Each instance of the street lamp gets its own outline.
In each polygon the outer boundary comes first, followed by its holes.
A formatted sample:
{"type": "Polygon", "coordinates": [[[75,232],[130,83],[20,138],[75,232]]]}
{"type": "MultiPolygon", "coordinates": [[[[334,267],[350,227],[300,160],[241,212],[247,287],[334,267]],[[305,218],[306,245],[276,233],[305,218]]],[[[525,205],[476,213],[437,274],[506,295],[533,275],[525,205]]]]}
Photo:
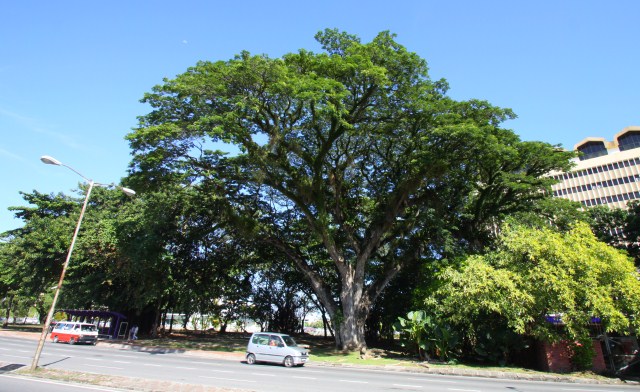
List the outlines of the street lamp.
{"type": "MultiPolygon", "coordinates": [[[[77,237],[86,209],[90,195],[94,186],[116,186],[111,184],[105,184],[95,183],[93,180],[89,179],[70,166],[64,164],[52,157],[43,155],[40,159],[43,163],[48,164],[66,167],[74,172],[84,179],[89,185],[87,189],[85,198],[66,258],[62,270],[50,309],[47,315],[32,364],[31,371],[37,368],[39,360],[55,309],[57,301],[64,279],[66,272],[75,244],[77,237]]],[[[126,194],[132,197],[136,192],[128,188],[117,186],[120,189],[126,194]]]]}

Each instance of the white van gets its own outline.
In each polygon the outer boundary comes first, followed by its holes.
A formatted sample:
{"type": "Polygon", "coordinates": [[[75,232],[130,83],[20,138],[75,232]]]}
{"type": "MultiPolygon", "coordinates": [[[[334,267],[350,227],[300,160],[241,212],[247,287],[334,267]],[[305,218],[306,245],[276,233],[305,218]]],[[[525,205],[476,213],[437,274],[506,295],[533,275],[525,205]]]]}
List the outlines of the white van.
{"type": "Polygon", "coordinates": [[[253,364],[257,362],[267,362],[280,363],[287,367],[298,366],[303,366],[308,360],[308,349],[299,347],[291,336],[284,334],[269,332],[260,332],[258,333],[253,333],[250,339],[247,347],[246,360],[248,364],[253,364]]]}
{"type": "Polygon", "coordinates": [[[63,342],[68,342],[69,344],[82,343],[86,343],[95,345],[97,343],[98,333],[96,326],[94,324],[78,322],[73,322],[61,321],[56,324],[51,333],[51,338],[54,343],[63,342]]]}

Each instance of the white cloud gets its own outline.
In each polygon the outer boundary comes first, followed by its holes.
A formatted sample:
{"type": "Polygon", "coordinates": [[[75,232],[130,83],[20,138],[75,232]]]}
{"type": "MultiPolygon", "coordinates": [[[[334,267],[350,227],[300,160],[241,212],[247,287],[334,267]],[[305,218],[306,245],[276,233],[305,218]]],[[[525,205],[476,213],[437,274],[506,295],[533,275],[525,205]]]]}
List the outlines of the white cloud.
{"type": "Polygon", "coordinates": [[[0,116],[8,117],[23,127],[36,133],[47,136],[54,139],[68,147],[79,150],[84,148],[84,146],[76,141],[71,137],[65,134],[53,131],[40,125],[38,121],[35,119],[28,117],[0,108],[0,116]]]}
{"type": "Polygon", "coordinates": [[[25,163],[29,162],[26,159],[21,156],[11,152],[2,148],[0,148],[0,156],[2,156],[15,160],[25,163]]]}

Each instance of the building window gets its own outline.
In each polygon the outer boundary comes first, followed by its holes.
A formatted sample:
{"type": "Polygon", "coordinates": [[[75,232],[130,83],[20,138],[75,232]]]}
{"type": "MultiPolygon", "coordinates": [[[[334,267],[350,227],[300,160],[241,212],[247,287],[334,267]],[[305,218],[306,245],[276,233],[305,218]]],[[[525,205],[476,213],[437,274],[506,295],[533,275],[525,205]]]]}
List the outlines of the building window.
{"type": "Polygon", "coordinates": [[[636,131],[631,131],[626,133],[618,138],[619,150],[622,151],[633,149],[640,147],[640,132],[636,131]]]}
{"type": "Polygon", "coordinates": [[[578,151],[581,153],[579,157],[580,161],[602,156],[607,155],[607,151],[605,146],[603,142],[590,141],[578,147],[578,151]]]}

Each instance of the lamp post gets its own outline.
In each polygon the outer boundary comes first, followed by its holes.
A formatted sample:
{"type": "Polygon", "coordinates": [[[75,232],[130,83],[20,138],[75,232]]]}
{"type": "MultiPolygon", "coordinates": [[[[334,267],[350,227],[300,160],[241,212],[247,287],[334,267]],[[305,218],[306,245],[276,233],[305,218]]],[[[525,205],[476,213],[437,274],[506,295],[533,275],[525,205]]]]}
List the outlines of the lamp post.
{"type": "MultiPolygon", "coordinates": [[[[72,254],[89,199],[91,193],[94,186],[101,186],[105,184],[96,183],[92,180],[87,178],[73,168],[64,164],[52,157],[43,155],[40,159],[43,163],[66,167],[74,172],[84,179],[89,185],[87,189],[85,198],[66,258],[63,267],[50,309],[47,315],[30,370],[35,370],[37,366],[51,322],[59,295],[70,259],[72,254]]],[[[135,195],[135,191],[124,187],[119,187],[124,193],[130,196],[135,195]]]]}

